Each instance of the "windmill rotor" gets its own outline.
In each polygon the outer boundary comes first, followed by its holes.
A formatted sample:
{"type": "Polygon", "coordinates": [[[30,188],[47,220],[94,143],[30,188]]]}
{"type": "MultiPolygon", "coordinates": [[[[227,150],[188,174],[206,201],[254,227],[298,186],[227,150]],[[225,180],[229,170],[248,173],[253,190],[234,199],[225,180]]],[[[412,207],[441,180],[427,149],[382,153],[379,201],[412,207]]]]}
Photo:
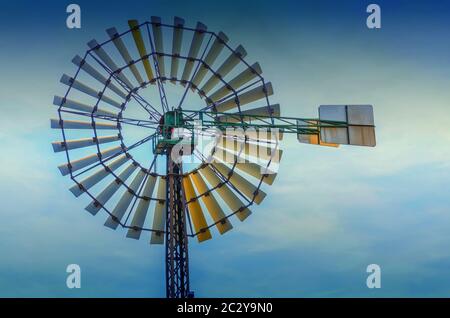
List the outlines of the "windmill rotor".
{"type": "Polygon", "coordinates": [[[106,213],[105,226],[111,229],[126,228],[126,237],[137,240],[144,238],[151,244],[166,244],[166,297],[192,297],[189,284],[188,238],[196,238],[198,242],[207,241],[218,233],[223,235],[232,229],[237,220],[243,221],[252,213],[250,207],[254,204],[260,205],[267,195],[262,188],[274,184],[283,151],[279,145],[285,133],[295,133],[300,142],[326,146],[345,144],[375,146],[375,139],[372,106],[321,106],[318,119],[309,119],[282,117],[279,104],[272,104],[269,99],[274,92],[272,84],[263,79],[260,63],[248,63],[246,51],[242,45],[231,46],[229,38],[222,32],[217,33],[210,31],[199,21],[195,27],[187,27],[183,19],[175,16],[173,24],[164,24],[159,17],[151,17],[150,21],[129,20],[127,29],[120,33],[114,26],[106,30],[107,40],[100,42],[94,39],[88,42],[88,49],[83,57],[76,55],[71,61],[77,68],[73,76],[63,74],[60,81],[67,89],[64,95],[55,97],[53,102],[57,109],[58,117],[51,120],[51,128],[61,130],[61,139],[52,143],[54,152],[65,154],[65,162],[58,167],[62,175],[68,175],[76,183],[69,189],[76,197],[87,196],[91,202],[84,208],[94,216],[101,211],[106,213]]]}

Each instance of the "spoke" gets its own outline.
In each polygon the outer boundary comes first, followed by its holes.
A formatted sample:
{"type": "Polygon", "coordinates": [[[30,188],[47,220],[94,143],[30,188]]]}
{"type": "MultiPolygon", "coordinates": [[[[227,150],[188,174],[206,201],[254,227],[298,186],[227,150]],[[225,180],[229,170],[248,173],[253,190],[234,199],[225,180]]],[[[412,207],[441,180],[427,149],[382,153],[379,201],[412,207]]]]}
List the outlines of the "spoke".
{"type": "Polygon", "coordinates": [[[117,117],[102,115],[80,112],[61,109],[61,112],[73,114],[83,116],[90,118],[93,117],[95,118],[118,123],[137,126],[142,127],[153,129],[156,129],[159,124],[159,122],[129,118],[117,117]]]}
{"type": "Polygon", "coordinates": [[[195,69],[190,79],[190,80],[186,86],[186,88],[182,97],[178,105],[178,109],[181,109],[183,103],[193,80],[199,69],[202,64],[204,56],[206,53],[211,41],[213,37],[213,34],[211,34],[205,47],[201,55],[200,59],[198,59],[196,68],[195,69]]]}
{"type": "Polygon", "coordinates": [[[107,162],[121,155],[126,153],[131,150],[147,142],[152,139],[155,135],[157,133],[154,133],[140,140],[128,147],[122,148],[122,150],[115,154],[110,156],[105,159],[102,158],[99,162],[93,165],[88,168],[83,170],[77,174],[73,175],[73,178],[76,178],[85,173],[101,165],[103,165],[107,162]]]}
{"type": "MultiPolygon", "coordinates": [[[[109,75],[109,79],[113,78],[128,94],[131,98],[132,96],[140,106],[156,120],[158,120],[163,115],[159,111],[148,102],[139,94],[138,94],[137,90],[129,88],[120,78],[118,78],[116,74],[112,72],[112,70],[108,68],[105,64],[92,54],[90,52],[88,53],[109,75]],[[145,105],[141,104],[144,103],[145,105]]],[[[126,65],[126,66],[119,69],[122,70],[130,65],[126,65]]],[[[135,62],[137,62],[143,59],[141,58],[135,62]]]]}

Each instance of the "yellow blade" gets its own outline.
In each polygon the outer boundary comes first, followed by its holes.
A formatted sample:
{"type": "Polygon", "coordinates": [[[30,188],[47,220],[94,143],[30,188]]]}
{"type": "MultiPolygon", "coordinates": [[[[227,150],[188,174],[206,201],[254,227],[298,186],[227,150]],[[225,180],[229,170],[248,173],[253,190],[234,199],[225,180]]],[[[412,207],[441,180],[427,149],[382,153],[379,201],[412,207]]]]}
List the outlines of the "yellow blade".
{"type": "MultiPolygon", "coordinates": [[[[226,42],[230,39],[222,32],[219,33],[208,52],[204,60],[205,63],[210,67],[212,67],[219,54],[220,54],[224,47],[226,42]]],[[[195,87],[199,86],[199,85],[208,71],[208,68],[203,64],[202,64],[196,74],[192,82],[195,87]]]]}
{"type": "MultiPolygon", "coordinates": [[[[201,242],[212,238],[210,231],[207,227],[207,223],[198,200],[194,200],[188,204],[188,208],[193,225],[197,234],[198,232],[197,238],[199,242],[201,242]]],[[[183,179],[183,185],[186,201],[190,201],[191,199],[196,197],[196,195],[190,178],[185,176],[183,179]]]]}
{"type": "Polygon", "coordinates": [[[178,56],[180,55],[181,49],[182,40],[183,36],[183,32],[184,20],[178,17],[174,18],[173,39],[172,46],[171,69],[171,78],[172,82],[176,82],[172,80],[176,80],[178,76],[179,60],[180,60],[178,56]]]}
{"type": "MultiPolygon", "coordinates": [[[[253,199],[256,204],[260,204],[266,196],[266,193],[260,189],[258,190],[256,186],[251,183],[235,171],[234,170],[229,180],[241,193],[251,200],[253,199]]],[[[212,165],[222,174],[227,177],[231,172],[231,170],[226,164],[213,162],[212,165]]]]}
{"type": "Polygon", "coordinates": [[[132,34],[137,48],[141,58],[142,58],[142,62],[149,81],[152,81],[154,78],[153,72],[148,59],[147,54],[146,48],[139,28],[139,24],[137,20],[129,20],[128,23],[129,26],[132,30],[132,34]]]}
{"type": "Polygon", "coordinates": [[[165,69],[164,56],[161,54],[164,53],[163,43],[163,39],[161,27],[161,18],[159,17],[152,16],[151,19],[153,38],[155,45],[155,50],[156,56],[159,72],[160,77],[165,78],[165,69]]]}
{"type": "MultiPolygon", "coordinates": [[[[242,106],[255,101],[266,98],[266,93],[268,97],[273,94],[273,89],[270,82],[263,85],[259,86],[239,95],[238,94],[239,103],[242,108],[242,106]]],[[[229,110],[237,107],[236,98],[229,98],[229,99],[214,106],[215,111],[220,112],[225,112],[229,110]]]]}
{"type": "MultiPolygon", "coordinates": [[[[231,190],[226,183],[214,190],[220,195],[223,200],[229,207],[233,212],[239,210],[236,215],[240,221],[244,221],[251,213],[251,212],[248,208],[244,208],[245,205],[231,190]]],[[[208,165],[207,165],[198,171],[205,177],[212,187],[215,187],[221,183],[220,179],[208,165]]]]}
{"type": "Polygon", "coordinates": [[[148,210],[151,201],[150,200],[155,186],[156,180],[156,176],[149,175],[147,179],[141,195],[143,197],[139,199],[139,202],[133,217],[131,224],[130,223],[131,228],[128,229],[127,236],[128,238],[139,239],[141,234],[142,230],[148,210]]]}
{"type": "Polygon", "coordinates": [[[275,104],[273,105],[265,106],[252,109],[243,111],[241,113],[237,113],[217,116],[217,119],[221,122],[227,122],[231,123],[240,122],[242,117],[243,121],[247,122],[257,120],[259,120],[259,118],[251,116],[262,116],[261,119],[266,119],[266,117],[280,117],[280,104],[275,104]]]}
{"type": "MultiPolygon", "coordinates": [[[[208,210],[214,222],[217,223],[216,226],[220,233],[223,234],[228,231],[232,229],[232,226],[228,219],[225,218],[226,216],[222,209],[215,198],[212,192],[207,193],[209,194],[201,196],[203,202],[208,210]]],[[[208,187],[199,173],[193,173],[189,175],[194,184],[196,189],[197,189],[197,193],[202,194],[208,192],[208,187]]]]}
{"type": "Polygon", "coordinates": [[[217,84],[222,83],[220,79],[226,76],[230,72],[234,69],[234,67],[242,60],[239,58],[244,58],[247,54],[244,48],[240,44],[229,56],[223,63],[215,72],[220,76],[220,78],[214,73],[200,89],[204,94],[208,94],[210,90],[214,88],[217,84]]]}
{"type": "Polygon", "coordinates": [[[196,59],[198,55],[200,48],[204,38],[205,32],[207,29],[206,25],[202,24],[203,23],[198,22],[196,28],[196,30],[194,34],[189,51],[188,56],[189,59],[186,60],[185,65],[182,76],[182,81],[189,81],[191,76],[191,74],[194,64],[195,63],[193,59],[196,59]]]}
{"type": "Polygon", "coordinates": [[[232,93],[231,89],[238,90],[242,86],[254,79],[263,72],[259,64],[260,63],[255,63],[249,67],[234,78],[228,82],[229,86],[224,85],[215,92],[208,97],[206,99],[207,104],[211,104],[232,93]]]}
{"type": "Polygon", "coordinates": [[[156,201],[155,206],[153,222],[152,229],[155,230],[151,232],[151,237],[150,244],[164,244],[164,236],[166,217],[166,179],[159,176],[159,181],[157,193],[157,197],[156,198],[160,201],[156,201]]]}

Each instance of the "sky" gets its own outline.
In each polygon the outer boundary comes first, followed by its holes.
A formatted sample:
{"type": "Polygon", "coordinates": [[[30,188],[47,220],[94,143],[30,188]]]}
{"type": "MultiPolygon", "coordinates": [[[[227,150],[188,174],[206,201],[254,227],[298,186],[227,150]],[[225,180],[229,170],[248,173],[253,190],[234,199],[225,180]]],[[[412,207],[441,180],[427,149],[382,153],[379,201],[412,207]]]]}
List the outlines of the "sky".
{"type": "Polygon", "coordinates": [[[448,40],[450,1],[363,1],[356,0],[276,1],[77,1],[82,11],[82,29],[70,30],[65,26],[67,1],[18,1],[3,3],[0,13],[1,106],[0,127],[0,216],[0,297],[164,297],[164,247],[124,238],[126,231],[103,228],[104,214],[94,217],[85,211],[86,198],[75,199],[67,189],[73,184],[69,178],[61,176],[56,167],[65,160],[62,155],[53,153],[50,143],[60,136],[49,128],[49,118],[56,117],[56,109],[52,104],[53,95],[64,94],[64,87],[58,82],[62,73],[73,73],[72,57],[85,51],[90,38],[106,39],[105,29],[113,25],[125,31],[127,19],[148,20],[153,14],[169,22],[176,16],[183,17],[190,26],[201,20],[210,30],[226,32],[233,46],[243,43],[248,53],[247,61],[261,63],[265,80],[272,81],[275,93],[271,100],[280,103],[284,116],[315,117],[321,104],[373,104],[377,138],[376,148],[343,146],[336,149],[299,144],[294,136],[287,136],[283,142],[284,155],[274,186],[265,188],[268,197],[244,223],[235,222],[233,231],[201,244],[190,240],[191,288],[200,297],[450,297],[450,184],[450,58],[450,44],[448,40]],[[69,290],[66,286],[66,266],[79,263],[82,271],[82,288],[69,290]],[[382,29],[368,29],[366,7],[373,2],[381,6],[382,29]],[[370,264],[381,265],[381,289],[368,289],[366,267],[370,264]]]}

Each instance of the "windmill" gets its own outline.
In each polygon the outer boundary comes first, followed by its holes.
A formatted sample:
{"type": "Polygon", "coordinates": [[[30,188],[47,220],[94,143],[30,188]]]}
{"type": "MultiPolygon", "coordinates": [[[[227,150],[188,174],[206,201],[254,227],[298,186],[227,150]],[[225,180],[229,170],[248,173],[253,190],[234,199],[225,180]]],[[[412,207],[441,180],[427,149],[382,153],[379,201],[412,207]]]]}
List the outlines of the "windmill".
{"type": "Polygon", "coordinates": [[[137,239],[144,237],[152,244],[165,244],[166,280],[166,296],[170,298],[190,297],[188,239],[195,238],[200,242],[209,240],[216,229],[221,235],[231,230],[236,220],[243,221],[251,214],[250,207],[263,201],[267,194],[261,187],[273,185],[282,155],[280,142],[285,134],[296,134],[299,142],[316,145],[336,147],[341,144],[367,146],[375,146],[373,111],[371,105],[320,105],[318,118],[281,117],[280,104],[271,104],[269,98],[273,93],[272,85],[263,78],[261,66],[257,63],[249,64],[245,59],[247,52],[241,44],[233,49],[226,34],[208,31],[206,26],[199,22],[193,28],[185,26],[184,19],[175,17],[173,24],[164,24],[159,17],[151,17],[151,21],[141,22],[134,20],[128,21],[129,28],[120,34],[114,27],[106,30],[109,39],[103,42],[90,41],[85,56],[75,56],[72,61],[77,66],[74,76],[64,74],[59,81],[68,87],[64,95],[55,97],[53,103],[57,106],[58,118],[51,119],[51,128],[61,130],[62,139],[52,143],[54,151],[64,153],[66,162],[58,167],[62,175],[68,175],[76,183],[69,189],[76,197],[83,196],[90,200],[85,209],[95,216],[102,209],[107,215],[105,226],[113,229],[126,228],[128,238],[137,239]]]}

